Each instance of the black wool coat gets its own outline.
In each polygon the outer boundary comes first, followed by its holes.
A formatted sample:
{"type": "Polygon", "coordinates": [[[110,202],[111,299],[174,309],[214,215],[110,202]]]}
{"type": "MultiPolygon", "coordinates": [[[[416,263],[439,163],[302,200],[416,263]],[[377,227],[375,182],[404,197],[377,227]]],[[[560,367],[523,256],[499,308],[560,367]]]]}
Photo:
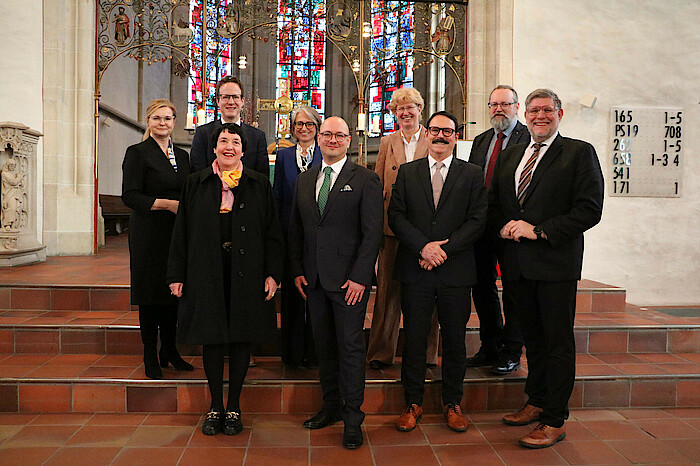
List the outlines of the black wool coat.
{"type": "Polygon", "coordinates": [[[183,282],[183,291],[178,310],[178,341],[187,344],[219,344],[235,342],[250,342],[275,340],[277,324],[274,300],[265,301],[264,281],[270,275],[279,283],[283,269],[284,249],[282,233],[269,180],[253,170],[244,168],[239,184],[234,190],[234,203],[231,216],[232,230],[230,308],[226,310],[220,225],[221,180],[209,167],[188,176],[183,189],[171,244],[167,276],[168,283],[183,282]]]}
{"type": "Polygon", "coordinates": [[[174,170],[168,158],[154,139],[150,137],[141,143],[128,147],[123,161],[122,200],[131,210],[129,229],[129,240],[131,283],[131,305],[176,305],[178,301],[171,295],[165,278],[168,258],[170,240],[176,215],[166,210],[153,211],[151,208],[156,198],[179,200],[182,187],[186,177],[191,173],[187,151],[174,147],[178,171],[174,170]]]}

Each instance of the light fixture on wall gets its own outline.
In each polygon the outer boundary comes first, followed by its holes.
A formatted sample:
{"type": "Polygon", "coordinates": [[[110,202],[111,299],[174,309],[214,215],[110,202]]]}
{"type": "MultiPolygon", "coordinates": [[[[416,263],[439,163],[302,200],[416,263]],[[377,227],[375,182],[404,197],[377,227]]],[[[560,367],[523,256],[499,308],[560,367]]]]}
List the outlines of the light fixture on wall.
{"type": "Polygon", "coordinates": [[[247,65],[247,57],[244,55],[240,55],[238,61],[238,65],[239,69],[246,69],[247,65]]]}
{"type": "Polygon", "coordinates": [[[597,97],[594,96],[590,94],[584,94],[579,101],[579,104],[587,108],[593,108],[597,101],[597,97]]]}
{"type": "Polygon", "coordinates": [[[371,36],[371,26],[369,22],[363,22],[362,31],[362,37],[365,38],[370,38],[371,36]]]}
{"type": "Polygon", "coordinates": [[[352,68],[353,72],[359,72],[360,70],[360,63],[358,59],[354,59],[352,63],[352,68]]]}

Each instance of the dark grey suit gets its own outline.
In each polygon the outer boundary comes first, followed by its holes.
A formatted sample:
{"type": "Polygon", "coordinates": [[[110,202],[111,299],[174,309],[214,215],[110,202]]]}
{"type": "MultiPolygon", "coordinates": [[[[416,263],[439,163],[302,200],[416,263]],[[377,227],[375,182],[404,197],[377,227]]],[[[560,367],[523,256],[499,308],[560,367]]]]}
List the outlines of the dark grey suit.
{"type": "Polygon", "coordinates": [[[306,292],[319,363],[319,372],[323,393],[324,409],[330,410],[342,407],[342,417],[346,425],[359,426],[365,417],[360,407],[364,399],[365,345],[363,330],[366,305],[370,293],[375,263],[382,238],[383,218],[382,187],[378,176],[370,170],[354,164],[348,158],[330,191],[323,215],[319,214],[315,190],[321,164],[313,167],[297,177],[289,231],[289,249],[292,277],[304,276],[308,282],[306,292]],[[341,288],[348,280],[364,285],[365,291],[361,301],[352,306],[345,303],[345,291],[341,288]]]}
{"type": "MultiPolygon", "coordinates": [[[[241,160],[244,166],[253,169],[269,178],[269,161],[265,133],[258,129],[244,123],[241,126],[245,133],[247,142],[246,146],[246,150],[241,160]]],[[[215,120],[199,127],[198,127],[193,138],[190,154],[190,161],[193,171],[199,171],[211,165],[216,157],[214,153],[215,145],[210,141],[215,129],[222,125],[221,120],[215,120]]]]}
{"type": "Polygon", "coordinates": [[[417,404],[422,405],[425,379],[427,338],[433,311],[437,308],[443,343],[443,403],[460,405],[462,399],[466,360],[465,329],[469,316],[469,287],[476,283],[477,278],[473,247],[474,242],[482,235],[487,215],[487,197],[480,169],[475,165],[453,158],[448,171],[437,207],[433,203],[429,156],[400,166],[388,210],[389,226],[400,242],[393,276],[402,283],[402,307],[405,339],[402,366],[402,380],[406,405],[417,404]],[[443,264],[429,271],[419,266],[420,252],[428,242],[450,239],[442,248],[448,257],[443,264]]]}
{"type": "MultiPolygon", "coordinates": [[[[522,338],[519,326],[515,320],[515,315],[511,312],[512,300],[505,294],[503,308],[505,316],[505,326],[503,321],[496,283],[497,275],[497,252],[494,237],[487,232],[475,245],[475,252],[477,271],[477,282],[472,291],[474,304],[480,323],[480,337],[482,350],[495,355],[502,345],[503,357],[515,359],[519,359],[522,353],[522,338]]],[[[485,174],[487,170],[487,158],[491,143],[496,131],[492,128],[475,137],[470,154],[469,162],[480,166],[485,174]]],[[[510,135],[503,150],[514,145],[531,141],[527,127],[518,121],[510,135]]]]}

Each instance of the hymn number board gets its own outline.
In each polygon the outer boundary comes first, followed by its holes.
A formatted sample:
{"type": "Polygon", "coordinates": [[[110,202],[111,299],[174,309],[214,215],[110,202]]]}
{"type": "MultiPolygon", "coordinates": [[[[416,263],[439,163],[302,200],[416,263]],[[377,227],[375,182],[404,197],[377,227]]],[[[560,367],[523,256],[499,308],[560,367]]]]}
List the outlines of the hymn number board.
{"type": "Polygon", "coordinates": [[[609,191],[611,196],[636,197],[680,197],[682,157],[684,147],[682,138],[683,132],[684,111],[679,108],[640,108],[612,107],[611,112],[611,131],[612,173],[609,191]]]}

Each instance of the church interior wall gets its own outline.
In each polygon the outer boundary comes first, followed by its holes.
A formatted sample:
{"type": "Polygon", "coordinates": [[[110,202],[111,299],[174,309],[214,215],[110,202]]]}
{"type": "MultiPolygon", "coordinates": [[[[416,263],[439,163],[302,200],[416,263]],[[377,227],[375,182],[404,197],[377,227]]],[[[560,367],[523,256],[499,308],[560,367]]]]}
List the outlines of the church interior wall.
{"type": "Polygon", "coordinates": [[[697,96],[700,79],[700,34],[696,22],[700,15],[700,3],[681,0],[669,0],[664,2],[624,0],[614,2],[565,0],[553,3],[534,0],[520,0],[514,3],[513,63],[514,85],[523,98],[537,87],[548,87],[557,92],[563,102],[564,114],[560,129],[562,135],[588,141],[596,148],[606,181],[606,192],[602,222],[586,234],[583,277],[627,288],[627,302],[639,304],[684,304],[700,302],[700,245],[697,240],[700,227],[700,160],[698,154],[700,108],[697,96]],[[645,198],[611,197],[609,187],[611,183],[610,107],[619,105],[646,107],[682,107],[685,115],[682,186],[681,198],[645,198]],[[598,100],[593,108],[584,108],[578,103],[584,93],[594,95],[598,100]]]}
{"type": "MultiPolygon", "coordinates": [[[[0,88],[0,121],[11,121],[23,124],[44,133],[43,116],[42,93],[43,78],[42,73],[43,62],[42,37],[42,0],[5,0],[0,3],[0,16],[2,23],[0,30],[0,43],[2,43],[2,52],[0,56],[0,74],[2,81],[0,88]],[[33,37],[37,40],[26,40],[33,37]]],[[[36,168],[37,199],[41,199],[43,191],[43,138],[38,139],[36,168]]],[[[31,208],[38,210],[35,232],[37,241],[42,242],[42,227],[43,205],[35,199],[31,208]]]]}

